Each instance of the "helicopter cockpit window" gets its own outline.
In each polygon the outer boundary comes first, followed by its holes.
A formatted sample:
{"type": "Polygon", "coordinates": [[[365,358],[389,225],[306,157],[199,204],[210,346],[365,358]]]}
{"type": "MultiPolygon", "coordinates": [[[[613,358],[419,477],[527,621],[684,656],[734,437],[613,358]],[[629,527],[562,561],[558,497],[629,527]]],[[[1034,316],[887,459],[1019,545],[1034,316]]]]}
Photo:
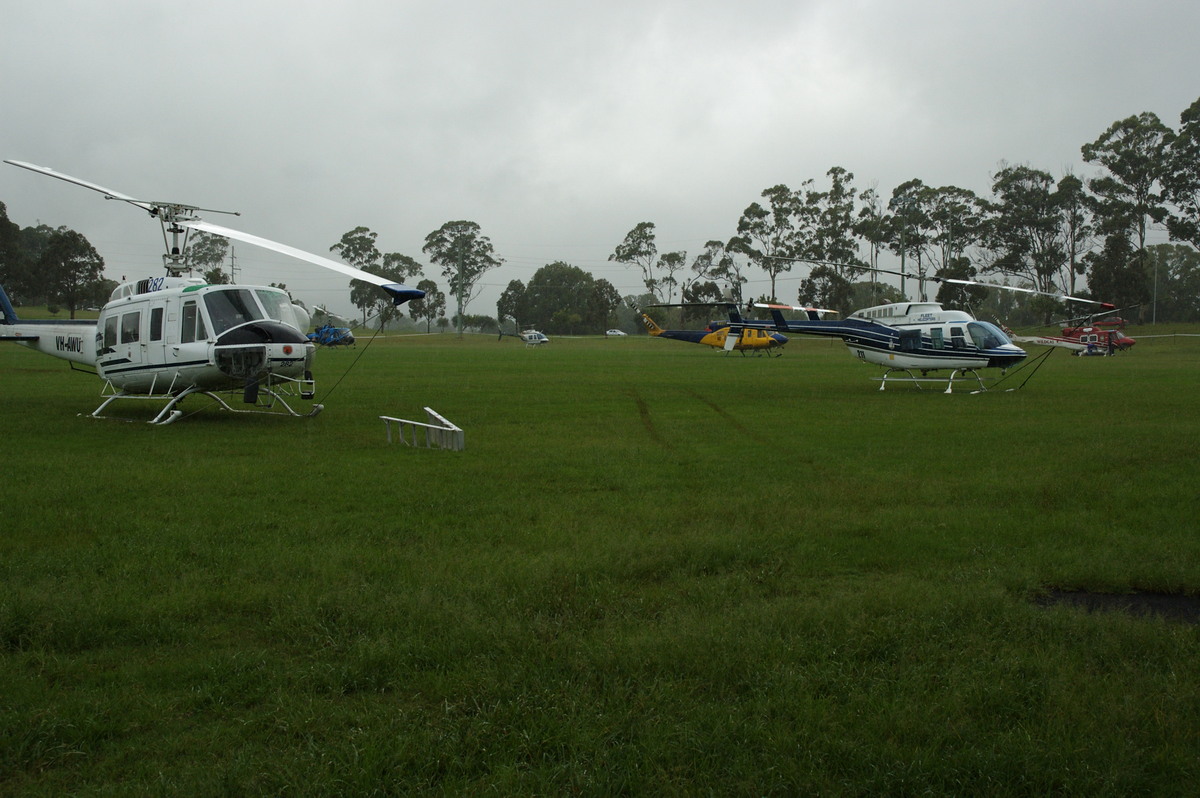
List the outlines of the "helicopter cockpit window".
{"type": "Polygon", "coordinates": [[[981,349],[997,348],[1011,342],[1005,334],[997,327],[988,322],[973,321],[968,324],[968,331],[974,344],[981,349]]]}
{"type": "Polygon", "coordinates": [[[135,311],[121,315],[120,338],[121,343],[131,343],[139,341],[141,311],[135,311]]]}
{"type": "Polygon", "coordinates": [[[292,304],[288,295],[281,291],[260,289],[255,292],[267,315],[271,319],[285,323],[299,328],[292,310],[292,304]]]}
{"type": "Polygon", "coordinates": [[[245,289],[229,289],[206,293],[203,298],[216,336],[231,328],[252,321],[264,319],[264,315],[250,291],[245,289]]]}

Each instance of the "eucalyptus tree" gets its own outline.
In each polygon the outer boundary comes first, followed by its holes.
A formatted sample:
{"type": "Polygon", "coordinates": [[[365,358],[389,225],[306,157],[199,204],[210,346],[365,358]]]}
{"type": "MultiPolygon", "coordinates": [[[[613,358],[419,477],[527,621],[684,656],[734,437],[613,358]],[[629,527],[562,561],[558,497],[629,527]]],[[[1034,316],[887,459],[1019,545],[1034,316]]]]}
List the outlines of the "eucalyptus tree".
{"type": "MultiPolygon", "coordinates": [[[[777,297],[776,283],[780,274],[790,271],[794,261],[800,254],[797,242],[801,232],[797,223],[798,205],[797,194],[782,183],[762,191],[761,196],[769,202],[766,207],[757,202],[752,203],[743,212],[737,224],[737,237],[730,243],[740,252],[748,256],[750,260],[767,274],[770,281],[770,295],[772,299],[777,297]]],[[[812,183],[805,180],[804,187],[812,183]]]]}
{"type": "Polygon", "coordinates": [[[697,280],[706,279],[722,281],[726,284],[729,297],[737,304],[742,304],[742,288],[748,280],[743,274],[743,262],[734,256],[735,250],[733,242],[724,243],[718,240],[711,240],[705,243],[704,251],[698,256],[693,264],[693,270],[698,275],[697,280]]]}
{"type": "Polygon", "coordinates": [[[1113,123],[1097,140],[1081,147],[1084,161],[1102,165],[1107,172],[1089,182],[1097,228],[1104,241],[1103,249],[1091,258],[1091,286],[1095,292],[1104,286],[1111,292],[1105,300],[1127,304],[1150,301],[1152,293],[1145,283],[1147,268],[1145,253],[1147,233],[1151,223],[1165,222],[1167,215],[1161,184],[1167,173],[1167,152],[1174,134],[1152,112],[1145,112],[1113,123]],[[1144,281],[1142,287],[1136,286],[1139,279],[1144,281]]]}
{"type": "Polygon", "coordinates": [[[670,302],[675,293],[675,289],[680,287],[680,281],[677,275],[687,267],[687,251],[675,251],[662,254],[659,258],[657,266],[660,274],[659,286],[665,290],[664,300],[670,302]]]}
{"type": "Polygon", "coordinates": [[[1060,208],[1055,195],[1056,183],[1049,173],[1025,165],[1004,167],[993,176],[992,189],[994,200],[988,204],[988,222],[985,240],[991,258],[985,270],[1027,281],[1040,291],[1051,292],[1057,290],[1055,279],[1065,258],[1060,223],[1060,208]]]}
{"type": "Polygon", "coordinates": [[[641,222],[628,232],[625,238],[609,256],[607,260],[638,267],[641,271],[644,284],[648,292],[654,295],[656,301],[661,301],[659,280],[655,275],[655,268],[657,261],[657,249],[655,241],[655,224],[651,222],[641,222]]]}
{"type": "Polygon", "coordinates": [[[1145,112],[1116,122],[1095,141],[1080,148],[1087,163],[1099,163],[1108,173],[1090,181],[1089,186],[1096,198],[1096,206],[1105,234],[1127,234],[1138,251],[1144,250],[1147,230],[1151,223],[1164,221],[1167,213],[1161,190],[1161,182],[1165,175],[1167,147],[1173,135],[1154,113],[1145,112]]]}
{"type": "Polygon", "coordinates": [[[814,305],[838,311],[841,315],[846,315],[853,310],[852,304],[854,295],[853,285],[832,263],[819,263],[812,268],[808,276],[800,282],[797,298],[801,304],[814,305]]]}
{"type": "Polygon", "coordinates": [[[1167,148],[1167,166],[1163,178],[1166,197],[1173,209],[1165,219],[1172,239],[1187,242],[1200,249],[1200,98],[1180,115],[1180,125],[1167,148]]]}
{"type": "Polygon", "coordinates": [[[690,275],[681,287],[681,302],[689,301],[686,297],[694,292],[693,287],[706,281],[710,282],[714,272],[719,268],[721,260],[725,255],[724,244],[716,240],[711,240],[705,243],[704,249],[692,260],[690,267],[690,275]]]}
{"type": "Polygon", "coordinates": [[[860,246],[857,233],[856,208],[857,189],[851,185],[855,176],[842,167],[834,166],[826,173],[830,180],[830,190],[818,191],[806,187],[800,207],[798,236],[802,236],[800,255],[811,260],[824,262],[841,278],[848,280],[863,272],[867,265],[859,256],[860,246]]]}
{"type": "MultiPolygon", "coordinates": [[[[330,251],[337,253],[345,262],[352,266],[404,284],[421,273],[423,266],[409,256],[397,253],[382,254],[376,246],[377,234],[366,227],[360,226],[344,234],[339,241],[330,247],[330,251]]],[[[350,296],[352,303],[362,311],[364,324],[369,317],[379,316],[381,326],[402,314],[375,285],[352,279],[350,286],[350,296]]]]}
{"type": "MultiPolygon", "coordinates": [[[[859,195],[860,205],[854,225],[854,234],[866,244],[866,256],[865,261],[868,268],[877,269],[880,250],[886,245],[888,232],[882,208],[882,202],[876,189],[868,188],[859,195]]],[[[878,272],[871,271],[867,289],[870,295],[864,305],[879,304],[883,302],[882,285],[878,281],[878,272]]],[[[856,288],[856,295],[863,292],[856,288]]]]}
{"type": "Polygon", "coordinates": [[[417,283],[416,288],[425,292],[424,297],[408,301],[409,312],[414,321],[423,320],[426,324],[426,333],[430,332],[432,323],[440,317],[444,316],[446,308],[446,296],[439,288],[436,282],[430,279],[424,279],[417,283]]]}
{"type": "Polygon", "coordinates": [[[458,309],[456,316],[457,332],[461,335],[465,309],[477,293],[480,279],[484,273],[501,265],[504,260],[496,256],[489,238],[482,235],[480,226],[472,221],[461,220],[448,222],[426,236],[423,252],[430,256],[431,261],[443,267],[442,276],[448,280],[450,294],[456,298],[458,309]]]}
{"type": "Polygon", "coordinates": [[[210,284],[227,284],[232,282],[232,277],[222,269],[229,250],[229,240],[225,237],[197,230],[190,233],[187,251],[187,261],[190,268],[201,273],[205,281],[210,284]]]}
{"type": "Polygon", "coordinates": [[[1055,197],[1058,206],[1063,253],[1065,259],[1059,270],[1060,284],[1067,294],[1074,295],[1077,289],[1077,279],[1086,273],[1084,258],[1095,247],[1094,226],[1088,207],[1089,202],[1086,188],[1082,180],[1069,173],[1058,181],[1055,197]]]}
{"type": "MultiPolygon", "coordinates": [[[[883,217],[887,247],[901,258],[901,274],[906,275],[908,270],[907,261],[910,256],[916,258],[918,274],[920,279],[919,290],[924,293],[924,255],[929,240],[928,231],[930,226],[929,211],[932,191],[919,179],[914,178],[894,188],[888,204],[889,213],[883,217]]],[[[906,295],[906,276],[901,276],[901,293],[906,295]]]]}

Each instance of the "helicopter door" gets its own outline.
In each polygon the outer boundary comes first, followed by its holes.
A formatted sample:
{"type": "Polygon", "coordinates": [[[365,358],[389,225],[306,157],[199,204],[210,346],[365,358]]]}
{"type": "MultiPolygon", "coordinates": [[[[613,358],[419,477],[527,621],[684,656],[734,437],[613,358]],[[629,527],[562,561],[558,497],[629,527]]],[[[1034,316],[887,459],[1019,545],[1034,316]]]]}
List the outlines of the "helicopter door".
{"type": "Polygon", "coordinates": [[[146,333],[146,352],[150,362],[160,364],[165,362],[165,306],[161,304],[150,307],[146,333]]]}
{"type": "Polygon", "coordinates": [[[134,310],[121,313],[119,325],[118,353],[131,365],[137,365],[143,362],[143,350],[141,324],[142,310],[134,310]]]}

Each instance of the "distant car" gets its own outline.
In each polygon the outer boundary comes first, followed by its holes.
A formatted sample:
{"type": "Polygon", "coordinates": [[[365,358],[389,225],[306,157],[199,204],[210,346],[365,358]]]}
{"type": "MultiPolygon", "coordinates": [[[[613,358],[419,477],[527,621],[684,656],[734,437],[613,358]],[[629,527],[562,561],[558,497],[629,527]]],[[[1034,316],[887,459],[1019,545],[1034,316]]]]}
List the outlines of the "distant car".
{"type": "Polygon", "coordinates": [[[625,336],[626,333],[618,329],[608,329],[605,334],[607,336],[625,336]]]}

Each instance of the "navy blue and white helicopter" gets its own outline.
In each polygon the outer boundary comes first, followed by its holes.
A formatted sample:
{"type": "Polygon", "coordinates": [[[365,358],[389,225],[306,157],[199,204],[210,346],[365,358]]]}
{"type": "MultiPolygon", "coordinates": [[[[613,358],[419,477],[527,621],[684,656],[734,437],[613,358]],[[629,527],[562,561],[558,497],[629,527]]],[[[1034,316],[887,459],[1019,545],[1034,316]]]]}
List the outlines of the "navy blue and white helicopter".
{"type": "MultiPolygon", "coordinates": [[[[761,303],[755,306],[770,309],[777,331],[840,338],[851,353],[863,362],[883,366],[886,370],[880,380],[880,391],[885,390],[888,380],[916,383],[945,381],[945,393],[952,393],[956,381],[973,379],[978,385],[977,393],[987,390],[978,369],[999,369],[1003,373],[1025,360],[1027,353],[1015,344],[1001,328],[989,322],[978,320],[965,311],[945,309],[939,302],[911,301],[881,305],[856,311],[843,320],[822,319],[822,310],[761,303]],[[786,320],[783,313],[789,310],[805,310],[805,319],[786,320]],[[950,377],[929,377],[929,372],[950,369],[950,377]]],[[[1110,304],[1082,298],[1051,294],[1032,289],[951,278],[925,276],[924,280],[971,286],[981,286],[1049,296],[1069,301],[1088,302],[1112,309],[1110,304]]]]}
{"type": "Polygon", "coordinates": [[[178,404],[192,394],[205,394],[226,410],[236,410],[222,395],[241,394],[243,412],[281,413],[294,416],[317,414],[323,406],[314,403],[308,413],[296,412],[289,403],[295,397],[311,402],[316,388],[311,371],[315,346],[305,333],[311,317],[303,307],[293,304],[287,292],[271,286],[210,285],[191,275],[187,257],[188,231],[198,230],[266,248],[375,285],[386,291],[397,305],[424,296],[424,292],[350,266],[279,243],[202,221],[197,207],[175,203],[143,201],[50,169],[19,161],[5,161],[10,164],[87,188],[144,210],[160,221],[168,248],[163,258],[167,275],[134,280],[117,286],[95,321],[20,320],[0,287],[0,340],[11,341],[94,370],[104,382],[101,405],[90,415],[98,417],[113,401],[129,399],[154,400],[165,404],[150,423],[168,424],[182,416],[178,404]]]}

